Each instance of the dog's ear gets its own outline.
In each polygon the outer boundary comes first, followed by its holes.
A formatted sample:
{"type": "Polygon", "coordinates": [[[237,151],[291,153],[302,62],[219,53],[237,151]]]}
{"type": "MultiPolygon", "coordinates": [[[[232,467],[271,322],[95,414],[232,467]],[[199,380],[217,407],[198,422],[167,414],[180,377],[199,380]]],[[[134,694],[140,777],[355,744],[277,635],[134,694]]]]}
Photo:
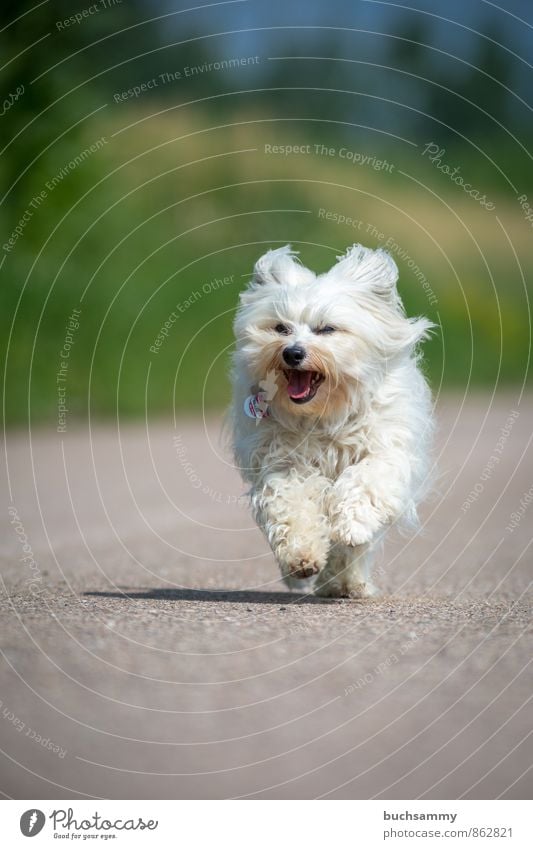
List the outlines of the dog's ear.
{"type": "Polygon", "coordinates": [[[350,248],[344,256],[338,257],[338,261],[328,274],[335,275],[337,280],[347,281],[354,286],[354,290],[364,296],[366,309],[379,320],[379,333],[377,339],[377,346],[387,358],[408,350],[412,350],[420,342],[429,337],[434,324],[426,318],[407,318],[396,285],[399,276],[396,264],[390,255],[382,249],[374,250],[356,244],[350,248]]]}
{"type": "Polygon", "coordinates": [[[250,285],[253,288],[267,284],[279,284],[284,283],[295,284],[315,276],[297,260],[297,252],[292,250],[290,244],[283,247],[268,251],[255,263],[253,275],[250,285]]]}
{"type": "Polygon", "coordinates": [[[373,293],[394,301],[397,299],[396,284],[399,276],[396,264],[390,255],[382,249],[374,250],[363,246],[358,243],[349,248],[344,256],[337,257],[338,263],[331,269],[330,274],[350,280],[359,287],[368,289],[373,293]]]}
{"type": "Polygon", "coordinates": [[[391,322],[387,325],[388,339],[393,353],[408,349],[411,350],[416,347],[419,343],[430,338],[435,327],[435,324],[425,317],[407,318],[401,317],[399,321],[395,324],[391,322]]]}

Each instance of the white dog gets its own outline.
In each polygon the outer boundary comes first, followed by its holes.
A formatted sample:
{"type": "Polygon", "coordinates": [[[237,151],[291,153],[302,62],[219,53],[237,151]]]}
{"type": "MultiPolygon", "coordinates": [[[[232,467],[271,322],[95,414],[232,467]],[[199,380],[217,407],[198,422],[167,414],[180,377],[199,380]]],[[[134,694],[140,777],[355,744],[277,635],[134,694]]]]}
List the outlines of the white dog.
{"type": "Polygon", "coordinates": [[[432,430],[430,390],[418,366],[416,347],[433,325],[425,318],[407,319],[396,286],[398,270],[388,253],[355,245],[327,273],[318,276],[302,266],[289,246],[267,252],[256,264],[249,288],[242,294],[234,326],[237,343],[234,358],[233,444],[236,461],[244,479],[251,484],[250,496],[255,519],[266,536],[286,582],[294,587],[293,579],[315,576],[314,593],[323,596],[362,598],[376,593],[370,579],[375,544],[391,523],[416,521],[416,507],[427,475],[428,443],[432,430]]]}

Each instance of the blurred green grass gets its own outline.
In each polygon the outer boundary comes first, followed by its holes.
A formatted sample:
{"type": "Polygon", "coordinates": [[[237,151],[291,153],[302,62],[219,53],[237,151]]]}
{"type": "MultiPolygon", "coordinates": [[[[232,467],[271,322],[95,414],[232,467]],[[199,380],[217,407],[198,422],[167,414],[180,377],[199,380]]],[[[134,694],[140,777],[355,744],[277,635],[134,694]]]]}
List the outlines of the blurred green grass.
{"type": "MultiPolygon", "coordinates": [[[[487,192],[496,202],[495,214],[481,208],[413,149],[397,146],[385,152],[394,172],[380,172],[339,158],[314,155],[275,156],[264,152],[264,144],[313,144],[317,141],[288,120],[276,125],[257,114],[241,115],[240,125],[211,129],[207,116],[169,113],[146,121],[140,108],[121,108],[120,119],[95,118],[72,143],[62,138],[36,164],[17,213],[22,214],[30,198],[82,150],[103,135],[108,142],[67,175],[38,208],[5,261],[0,320],[6,369],[6,417],[9,422],[48,420],[57,420],[57,377],[68,318],[74,308],[82,310],[69,359],[66,387],[69,416],[139,415],[223,407],[229,399],[228,363],[232,340],[231,324],[237,300],[256,258],[268,248],[291,242],[307,265],[324,272],[356,240],[373,247],[395,240],[401,291],[409,314],[426,314],[440,327],[425,348],[426,369],[434,386],[495,385],[523,380],[529,349],[528,296],[514,252],[526,269],[533,259],[533,239],[517,203],[496,182],[487,192]],[[157,353],[149,350],[171,312],[179,313],[157,353]],[[359,228],[321,218],[320,209],[359,220],[359,228]],[[410,264],[418,267],[435,297],[429,297],[410,264]],[[231,284],[212,287],[211,281],[234,275],[231,284]],[[188,308],[179,309],[195,291],[200,294],[188,308]],[[113,136],[116,131],[141,119],[137,126],[113,136]]],[[[455,156],[474,183],[478,171],[463,149],[455,156]]],[[[3,232],[9,234],[17,220],[14,210],[2,220],[3,232]]],[[[332,136],[322,142],[338,148],[347,144],[332,136]]],[[[350,147],[372,154],[362,141],[350,147]]]]}

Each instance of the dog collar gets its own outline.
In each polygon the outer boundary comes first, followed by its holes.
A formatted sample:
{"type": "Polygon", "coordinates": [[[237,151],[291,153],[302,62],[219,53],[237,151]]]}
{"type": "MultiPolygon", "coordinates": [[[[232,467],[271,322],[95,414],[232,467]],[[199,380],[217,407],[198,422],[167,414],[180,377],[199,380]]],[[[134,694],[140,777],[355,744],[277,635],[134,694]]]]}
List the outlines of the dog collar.
{"type": "Polygon", "coordinates": [[[264,391],[254,394],[247,397],[244,402],[244,411],[247,416],[258,420],[263,418],[270,417],[270,413],[267,400],[266,400],[264,391]]]}

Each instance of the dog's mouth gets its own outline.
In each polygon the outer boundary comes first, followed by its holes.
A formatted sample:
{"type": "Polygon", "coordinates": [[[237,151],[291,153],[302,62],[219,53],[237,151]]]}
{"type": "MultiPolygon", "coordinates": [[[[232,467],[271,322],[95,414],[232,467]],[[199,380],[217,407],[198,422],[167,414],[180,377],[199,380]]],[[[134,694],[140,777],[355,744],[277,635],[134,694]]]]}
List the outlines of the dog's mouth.
{"type": "Polygon", "coordinates": [[[313,399],[317,391],[319,386],[324,381],[324,376],[318,372],[310,370],[290,369],[285,369],[284,373],[287,380],[287,392],[292,402],[298,404],[303,404],[307,403],[313,399]]]}

